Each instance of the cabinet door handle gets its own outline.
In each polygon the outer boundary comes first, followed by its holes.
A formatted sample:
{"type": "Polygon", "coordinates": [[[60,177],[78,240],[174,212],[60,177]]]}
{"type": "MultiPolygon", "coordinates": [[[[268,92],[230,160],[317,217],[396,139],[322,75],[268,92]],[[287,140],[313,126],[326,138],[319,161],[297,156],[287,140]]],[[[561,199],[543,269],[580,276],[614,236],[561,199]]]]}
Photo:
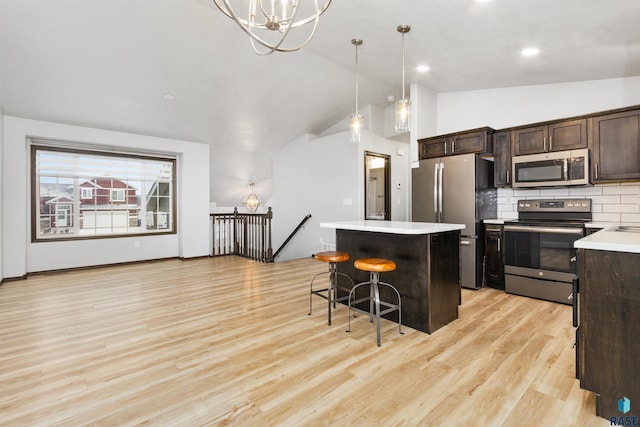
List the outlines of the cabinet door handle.
{"type": "Polygon", "coordinates": [[[451,141],[452,147],[452,154],[455,154],[455,141],[456,143],[455,139],[451,141]]]}
{"type": "Polygon", "coordinates": [[[444,144],[444,153],[445,155],[449,154],[447,152],[447,142],[445,139],[444,144]]]}
{"type": "Polygon", "coordinates": [[[549,136],[549,151],[553,151],[552,144],[552,136],[549,136]]]}
{"type": "Polygon", "coordinates": [[[599,176],[598,163],[596,163],[595,168],[595,178],[597,179],[599,176]]]}
{"type": "Polygon", "coordinates": [[[497,251],[500,252],[501,250],[501,238],[498,238],[497,241],[497,251]]]}
{"type": "Polygon", "coordinates": [[[506,182],[507,184],[510,183],[510,172],[508,169],[506,172],[506,182]]]}
{"type": "Polygon", "coordinates": [[[547,140],[546,136],[544,137],[543,138],[543,151],[547,152],[547,140]]]}

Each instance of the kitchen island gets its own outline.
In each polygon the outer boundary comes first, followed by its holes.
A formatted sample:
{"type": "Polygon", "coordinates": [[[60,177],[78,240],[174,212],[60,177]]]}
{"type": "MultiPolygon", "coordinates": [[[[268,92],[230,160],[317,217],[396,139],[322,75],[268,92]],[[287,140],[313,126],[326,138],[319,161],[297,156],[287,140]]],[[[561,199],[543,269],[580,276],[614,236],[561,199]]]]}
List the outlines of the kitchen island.
{"type": "Polygon", "coordinates": [[[640,226],[627,226],[621,225],[606,228],[575,242],[574,247],[581,249],[578,254],[579,270],[579,324],[576,340],[577,362],[580,387],[596,393],[596,415],[610,420],[615,417],[618,425],[623,425],[619,417],[640,417],[637,402],[640,402],[640,366],[637,361],[640,350],[640,239],[640,226]]]}
{"type": "MultiPolygon", "coordinates": [[[[349,252],[351,261],[338,264],[338,270],[352,277],[355,283],[369,281],[369,273],[355,269],[353,262],[358,259],[370,257],[390,259],[396,263],[397,270],[381,274],[380,280],[394,285],[402,296],[402,324],[427,333],[432,333],[458,317],[458,307],[461,301],[460,280],[460,235],[465,226],[460,224],[365,220],[361,221],[325,222],[319,225],[323,228],[331,228],[336,230],[336,250],[349,252]]],[[[396,296],[385,293],[391,290],[382,287],[380,291],[382,300],[393,301],[396,296]]],[[[397,322],[397,311],[384,316],[397,322]]],[[[368,290],[364,289],[364,294],[358,294],[358,298],[364,296],[368,290]]]]}

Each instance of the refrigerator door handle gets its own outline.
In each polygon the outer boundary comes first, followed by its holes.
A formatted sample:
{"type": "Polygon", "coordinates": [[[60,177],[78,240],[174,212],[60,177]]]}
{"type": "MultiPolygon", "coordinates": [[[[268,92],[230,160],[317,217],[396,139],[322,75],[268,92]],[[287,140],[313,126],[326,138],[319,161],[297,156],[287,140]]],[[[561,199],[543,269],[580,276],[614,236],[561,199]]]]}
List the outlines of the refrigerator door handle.
{"type": "Polygon", "coordinates": [[[438,206],[438,169],[439,163],[435,163],[434,166],[434,182],[433,201],[434,211],[436,222],[438,222],[438,211],[439,213],[438,206]]]}
{"type": "Polygon", "coordinates": [[[439,223],[443,222],[444,217],[443,206],[443,175],[444,163],[440,163],[439,176],[439,189],[438,193],[439,201],[439,216],[438,221],[439,223]]]}

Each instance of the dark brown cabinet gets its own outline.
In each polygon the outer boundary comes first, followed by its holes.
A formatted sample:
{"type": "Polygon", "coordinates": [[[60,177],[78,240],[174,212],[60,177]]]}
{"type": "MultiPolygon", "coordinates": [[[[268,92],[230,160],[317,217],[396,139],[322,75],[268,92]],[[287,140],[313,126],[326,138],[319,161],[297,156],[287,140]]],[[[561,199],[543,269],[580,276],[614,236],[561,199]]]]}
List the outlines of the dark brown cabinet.
{"type": "Polygon", "coordinates": [[[632,181],[640,180],[640,109],[637,109],[593,117],[589,119],[590,146],[592,147],[592,179],[594,183],[609,182],[632,181]]]}
{"type": "MultiPolygon", "coordinates": [[[[624,396],[632,402],[640,402],[640,366],[638,359],[640,352],[640,289],[640,271],[637,267],[640,263],[640,254],[583,249],[579,253],[580,278],[579,301],[579,315],[580,323],[577,336],[577,345],[580,387],[596,393],[596,415],[609,419],[613,416],[622,416],[617,407],[617,401],[624,396]]],[[[639,416],[638,405],[631,403],[631,411],[623,415],[626,416],[639,416]]]]}
{"type": "Polygon", "coordinates": [[[576,119],[533,126],[524,128],[514,129],[512,133],[513,148],[512,155],[521,155],[532,154],[555,151],[559,151],[583,148],[587,148],[588,143],[587,136],[587,119],[576,119]]]}
{"type": "Polygon", "coordinates": [[[494,185],[497,187],[506,187],[511,185],[511,131],[497,131],[493,136],[494,171],[494,185]]]}
{"type": "Polygon", "coordinates": [[[490,287],[504,290],[505,286],[504,275],[503,226],[498,224],[485,224],[485,275],[486,285],[490,287]]]}
{"type": "Polygon", "coordinates": [[[421,139],[419,141],[419,158],[424,159],[441,157],[451,155],[474,153],[492,153],[492,138],[494,130],[490,128],[486,127],[477,129],[421,139]]]}

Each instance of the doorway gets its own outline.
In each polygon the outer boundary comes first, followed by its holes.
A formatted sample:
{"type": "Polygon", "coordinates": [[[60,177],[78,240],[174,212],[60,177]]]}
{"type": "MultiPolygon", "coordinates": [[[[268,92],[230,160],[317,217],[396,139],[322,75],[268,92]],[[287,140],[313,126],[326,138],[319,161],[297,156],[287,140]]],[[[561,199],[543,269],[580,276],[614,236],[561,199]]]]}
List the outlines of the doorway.
{"type": "Polygon", "coordinates": [[[390,207],[390,156],[386,155],[369,152],[365,152],[365,219],[378,220],[390,220],[391,216],[390,207]]]}

